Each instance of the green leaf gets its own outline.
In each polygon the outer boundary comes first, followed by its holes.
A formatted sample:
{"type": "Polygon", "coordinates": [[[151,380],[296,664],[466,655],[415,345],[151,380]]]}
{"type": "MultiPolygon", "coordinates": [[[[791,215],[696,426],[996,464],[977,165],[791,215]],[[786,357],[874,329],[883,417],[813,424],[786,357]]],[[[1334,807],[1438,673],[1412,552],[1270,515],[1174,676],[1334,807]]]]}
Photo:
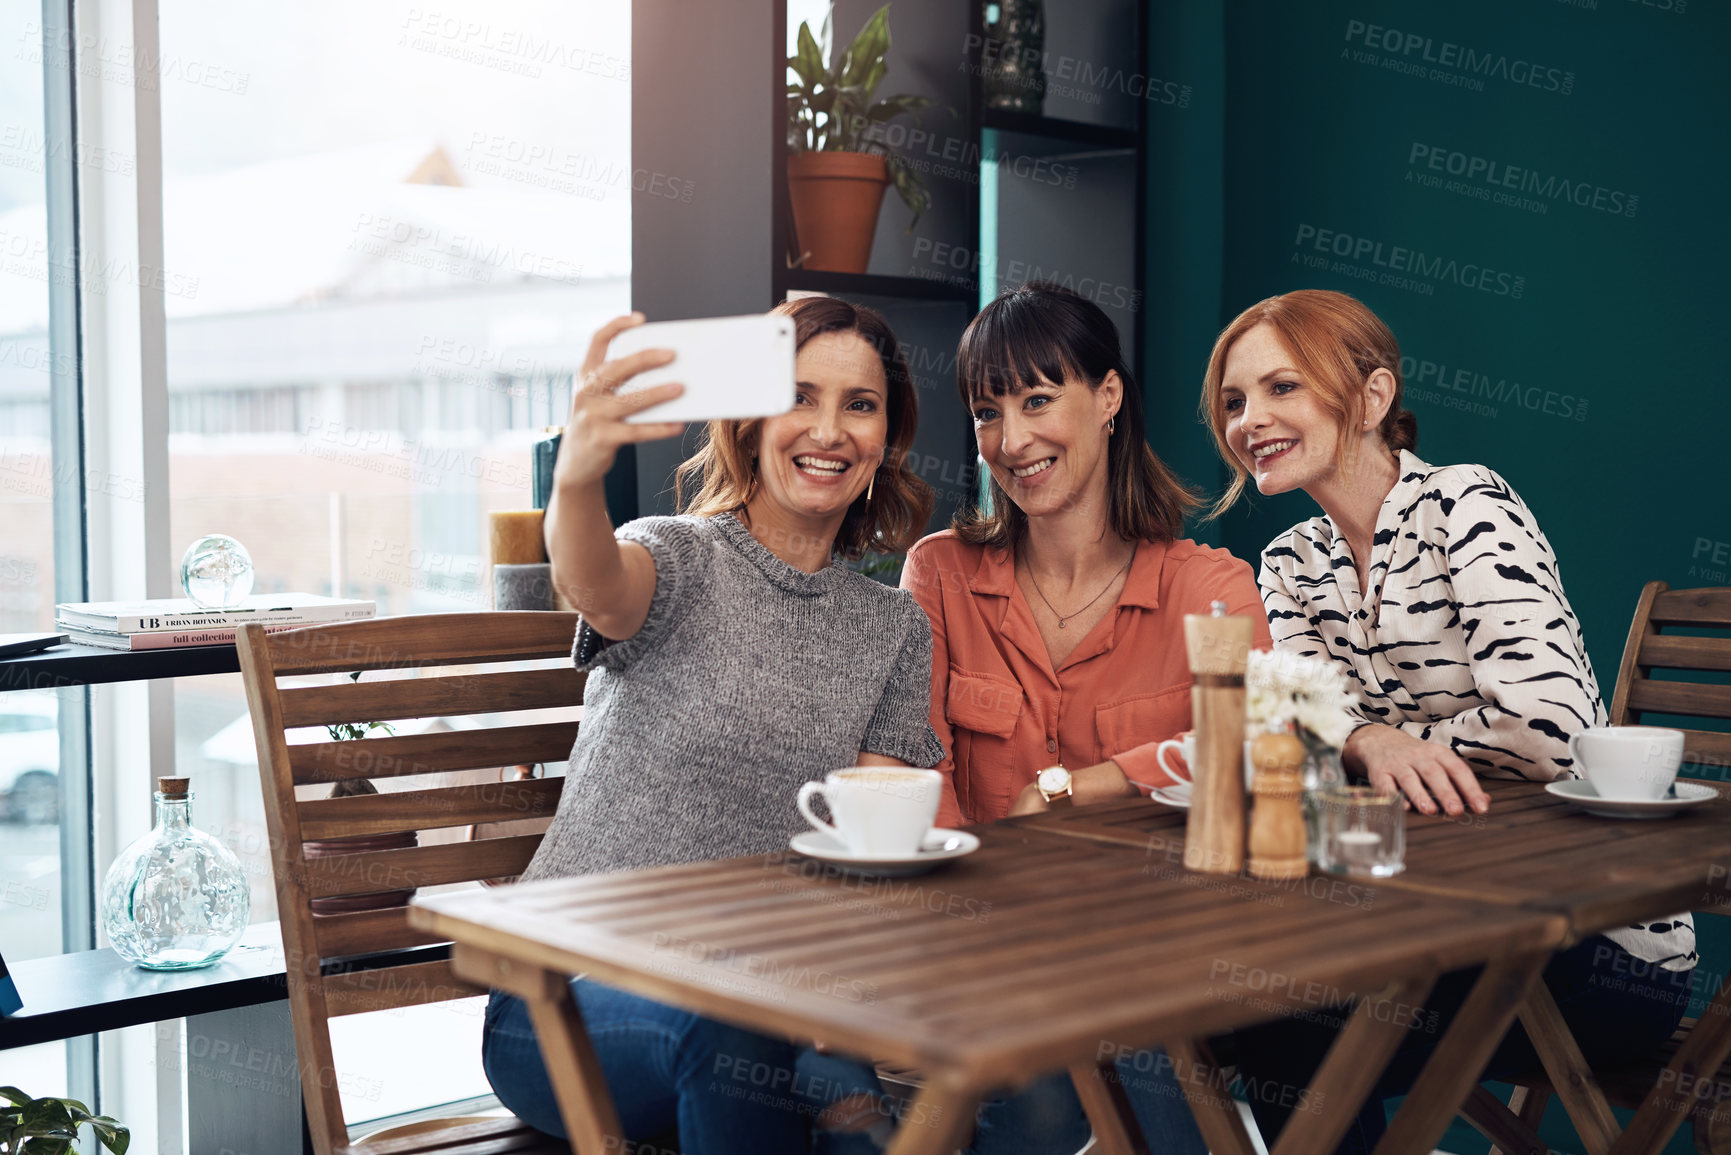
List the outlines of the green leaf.
{"type": "Polygon", "coordinates": [[[807,22],[802,21],[798,34],[796,54],[788,59],[788,63],[808,88],[822,78],[824,70],[823,56],[807,22]]]}
{"type": "Polygon", "coordinates": [[[887,70],[887,65],[881,57],[872,66],[864,80],[859,86],[863,102],[869,102],[873,93],[881,82],[887,70]]]}
{"type": "Polygon", "coordinates": [[[8,1086],[0,1086],[0,1097],[9,1101],[15,1105],[21,1107],[25,1106],[34,1101],[32,1097],[25,1094],[16,1087],[8,1086]]]}
{"type": "Polygon", "coordinates": [[[902,115],[912,115],[918,123],[920,112],[936,103],[932,98],[914,95],[897,95],[880,100],[871,105],[867,113],[867,118],[874,122],[884,122],[902,115]]]}
{"type": "Polygon", "coordinates": [[[72,1116],[66,1105],[58,1100],[46,1098],[33,1101],[23,1109],[22,1122],[28,1131],[46,1135],[58,1131],[67,1131],[74,1127],[72,1116]]]}
{"type": "Polygon", "coordinates": [[[887,20],[888,6],[887,2],[865,24],[843,55],[841,66],[841,82],[848,85],[862,85],[875,65],[880,64],[890,47],[890,36],[887,20]]]}
{"type": "Polygon", "coordinates": [[[892,155],[887,161],[897,193],[913,214],[906,232],[911,233],[920,217],[930,204],[930,196],[918,174],[908,167],[903,159],[892,155]]]}
{"type": "Polygon", "coordinates": [[[65,1155],[72,1150],[72,1139],[56,1135],[46,1135],[27,1140],[22,1149],[22,1155],[65,1155]]]}
{"type": "Polygon", "coordinates": [[[115,1155],[124,1155],[130,1143],[130,1130],[114,1119],[104,1116],[96,1116],[88,1120],[102,1145],[115,1155]]]}

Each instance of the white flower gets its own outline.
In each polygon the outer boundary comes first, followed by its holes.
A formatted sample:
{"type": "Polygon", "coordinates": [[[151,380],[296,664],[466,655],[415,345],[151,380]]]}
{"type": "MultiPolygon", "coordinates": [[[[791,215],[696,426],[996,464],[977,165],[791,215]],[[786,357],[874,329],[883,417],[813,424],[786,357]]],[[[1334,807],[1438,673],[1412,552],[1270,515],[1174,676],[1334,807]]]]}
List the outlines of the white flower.
{"type": "Polygon", "coordinates": [[[1350,734],[1355,720],[1349,711],[1355,699],[1342,666],[1325,658],[1314,658],[1283,651],[1251,651],[1246,676],[1246,729],[1251,735],[1281,728],[1287,722],[1326,745],[1339,748],[1350,734]]]}

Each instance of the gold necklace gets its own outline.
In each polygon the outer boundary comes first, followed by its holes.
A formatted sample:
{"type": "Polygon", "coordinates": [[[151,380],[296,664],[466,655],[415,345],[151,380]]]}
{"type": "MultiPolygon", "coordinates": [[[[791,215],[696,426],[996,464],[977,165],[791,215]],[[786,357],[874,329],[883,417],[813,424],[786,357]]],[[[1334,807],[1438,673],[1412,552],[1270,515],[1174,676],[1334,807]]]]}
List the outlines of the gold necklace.
{"type": "Polygon", "coordinates": [[[1055,609],[1040,587],[1030,565],[1026,567],[1032,584],[1038,594],[1057,620],[1060,629],[1066,628],[1066,620],[1070,617],[1075,617],[1095,604],[1130,567],[1136,555],[1137,546],[1133,546],[1131,557],[1109,580],[1105,587],[1083,606],[1067,615],[1061,614],[1055,609]]]}

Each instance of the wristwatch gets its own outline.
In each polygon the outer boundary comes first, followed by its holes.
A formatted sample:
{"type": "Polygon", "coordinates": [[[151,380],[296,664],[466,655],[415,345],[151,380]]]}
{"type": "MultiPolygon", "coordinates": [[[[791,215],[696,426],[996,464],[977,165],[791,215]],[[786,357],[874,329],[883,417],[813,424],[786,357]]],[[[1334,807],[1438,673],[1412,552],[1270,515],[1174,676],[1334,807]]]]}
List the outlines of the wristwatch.
{"type": "Polygon", "coordinates": [[[1040,771],[1036,778],[1036,786],[1044,799],[1051,807],[1068,807],[1073,805],[1072,780],[1070,772],[1062,766],[1053,766],[1040,771]]]}

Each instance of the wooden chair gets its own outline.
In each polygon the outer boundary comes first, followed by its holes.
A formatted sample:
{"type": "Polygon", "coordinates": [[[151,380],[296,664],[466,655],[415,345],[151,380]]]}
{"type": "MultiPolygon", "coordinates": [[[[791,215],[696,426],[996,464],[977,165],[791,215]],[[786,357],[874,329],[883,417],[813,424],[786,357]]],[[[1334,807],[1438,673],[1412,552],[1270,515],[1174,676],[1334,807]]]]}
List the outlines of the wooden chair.
{"type": "MultiPolygon", "coordinates": [[[[1648,724],[1671,726],[1664,718],[1647,721],[1646,714],[1731,720],[1731,685],[1653,677],[1654,670],[1690,674],[1731,672],[1731,586],[1673,590],[1663,581],[1648,582],[1640,595],[1619,667],[1610,713],[1611,725],[1648,724]]],[[[1481,1087],[1461,1114],[1495,1143],[1491,1154],[1546,1150],[1534,1134],[1551,1094],[1561,1095],[1589,1152],[1608,1150],[1615,1126],[1583,1093],[1596,1083],[1612,1105],[1637,1108],[1658,1076],[1695,1030],[1697,1020],[1687,1017],[1659,1052],[1623,1069],[1595,1072],[1578,1062],[1564,1081],[1537,1074],[1520,1082],[1507,1108],[1481,1087]]],[[[1689,1111],[1695,1149],[1703,1155],[1731,1155],[1731,1065],[1726,1064],[1731,1032],[1719,1030],[1697,1036],[1691,1046],[1695,1070],[1716,1070],[1714,1093],[1699,1097],[1689,1111]]],[[[1731,768],[1731,732],[1685,728],[1685,763],[1731,768]]],[[[1553,1005],[1520,1016],[1529,1031],[1559,1028],[1561,1020],[1553,1005]]],[[[1731,914],[1731,905],[1721,905],[1699,913],[1731,914]]],[[[1638,1151],[1650,1146],[1645,1137],[1634,1137],[1638,1151]]]]}
{"type": "Polygon", "coordinates": [[[417,1126],[352,1144],[342,1110],[328,1024],[331,1017],[449,1000],[487,993],[455,978],[444,946],[408,926],[406,902],[412,889],[520,874],[540,843],[538,833],[461,841],[464,826],[553,815],[564,783],[559,779],[441,785],[455,772],[565,760],[577,733],[577,721],[535,721],[489,729],[289,744],[286,734],[294,728],[578,707],[586,679],[567,663],[559,668],[476,673],[477,665],[569,657],[577,615],[552,611],[411,616],[268,633],[259,625],[243,629],[236,643],[256,737],[287,965],[287,983],[306,1111],[317,1155],[405,1155],[567,1152],[569,1148],[513,1119],[455,1120],[439,1131],[417,1126]],[[451,829],[459,841],[330,854],[329,840],[451,829]],[[409,789],[310,798],[311,787],[408,777],[417,779],[409,789]],[[313,899],[378,895],[379,908],[314,914],[313,899]],[[380,670],[373,680],[289,687],[278,680],[380,670]],[[307,841],[326,842],[326,853],[311,858],[302,847],[307,841]]]}

